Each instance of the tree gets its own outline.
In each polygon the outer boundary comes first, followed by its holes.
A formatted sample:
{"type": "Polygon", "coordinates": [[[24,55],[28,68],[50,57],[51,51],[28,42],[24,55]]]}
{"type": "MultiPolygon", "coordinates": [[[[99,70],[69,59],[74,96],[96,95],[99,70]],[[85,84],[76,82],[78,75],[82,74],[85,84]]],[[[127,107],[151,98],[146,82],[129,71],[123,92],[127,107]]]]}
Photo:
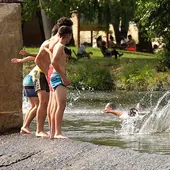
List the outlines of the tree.
{"type": "MultiPolygon", "coordinates": [[[[70,17],[71,15],[71,11],[77,10],[79,13],[83,15],[85,19],[89,22],[93,22],[97,18],[99,25],[104,23],[107,27],[107,29],[109,28],[109,24],[112,23],[114,27],[116,35],[116,39],[119,44],[120,40],[120,33],[122,33],[126,36],[129,25],[129,21],[133,18],[134,14],[134,8],[135,0],[73,0],[75,1],[69,0],[52,0],[48,1],[43,0],[43,3],[41,3],[41,7],[45,12],[48,17],[49,18],[55,22],[59,18],[63,16],[70,17]],[[121,29],[119,32],[119,28],[121,24],[121,29]]],[[[29,0],[28,4],[30,4],[31,0],[29,0]]]]}
{"type": "Polygon", "coordinates": [[[142,27],[142,28],[147,34],[149,38],[153,38],[158,37],[156,38],[161,38],[164,44],[165,44],[163,49],[162,62],[165,65],[170,68],[170,21],[170,1],[168,0],[137,0],[137,5],[138,7],[136,11],[136,18],[138,18],[138,22],[142,27]]]}
{"type": "Polygon", "coordinates": [[[129,26],[129,22],[133,20],[134,14],[135,4],[135,0],[111,0],[109,5],[110,7],[110,14],[111,14],[110,18],[111,18],[110,22],[111,22],[114,28],[116,39],[116,41],[119,45],[121,37],[122,36],[126,37],[127,35],[128,30],[129,26]]]}
{"type": "Polygon", "coordinates": [[[27,0],[26,2],[22,3],[22,22],[24,22],[32,19],[32,16],[36,14],[36,12],[39,7],[39,1],[37,0],[27,0]]]}
{"type": "MultiPolygon", "coordinates": [[[[49,39],[51,36],[51,32],[53,25],[53,23],[51,19],[47,17],[46,13],[45,12],[44,8],[41,7],[41,15],[43,26],[44,30],[43,28],[44,31],[45,39],[49,39]]],[[[47,0],[39,0],[40,5],[43,6],[44,6],[45,3],[46,5],[47,0]]]]}

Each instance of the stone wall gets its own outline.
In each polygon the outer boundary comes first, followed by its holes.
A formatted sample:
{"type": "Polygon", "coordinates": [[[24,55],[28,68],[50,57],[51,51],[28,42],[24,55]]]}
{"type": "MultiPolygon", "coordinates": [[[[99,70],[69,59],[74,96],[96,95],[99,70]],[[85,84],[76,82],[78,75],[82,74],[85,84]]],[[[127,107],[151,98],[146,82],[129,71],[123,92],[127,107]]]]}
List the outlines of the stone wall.
{"type": "Polygon", "coordinates": [[[0,3],[0,59],[0,133],[8,131],[12,129],[17,129],[21,127],[22,123],[22,65],[16,65],[11,63],[11,59],[15,57],[19,57],[18,54],[19,50],[22,48],[22,44],[21,21],[21,7],[19,3],[0,3]]]}

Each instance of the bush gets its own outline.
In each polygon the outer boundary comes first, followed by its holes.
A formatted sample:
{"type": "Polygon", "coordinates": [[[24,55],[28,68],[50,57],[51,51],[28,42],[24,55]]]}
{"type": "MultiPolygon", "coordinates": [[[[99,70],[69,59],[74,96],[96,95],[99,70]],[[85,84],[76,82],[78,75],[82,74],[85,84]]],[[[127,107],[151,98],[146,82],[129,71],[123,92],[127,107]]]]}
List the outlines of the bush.
{"type": "Polygon", "coordinates": [[[161,65],[166,66],[164,67],[170,68],[170,51],[169,51],[166,49],[162,50],[159,52],[159,53],[161,57],[161,65]]]}
{"type": "Polygon", "coordinates": [[[122,73],[117,76],[120,78],[117,86],[121,89],[132,91],[134,90],[138,91],[157,90],[162,90],[162,88],[166,88],[170,83],[170,79],[168,73],[157,73],[157,71],[147,65],[143,66],[138,65],[134,66],[135,65],[127,65],[126,68],[124,67],[121,72],[122,73]],[[123,69],[127,71],[124,73],[123,69]]]}
{"type": "Polygon", "coordinates": [[[97,66],[99,66],[98,64],[94,62],[89,62],[91,63],[83,63],[83,65],[75,65],[77,66],[73,68],[75,69],[69,68],[68,70],[70,79],[72,80],[72,87],[75,88],[88,90],[92,89],[97,90],[112,90],[113,88],[113,83],[112,78],[110,72],[108,68],[102,68],[97,66]],[[71,71],[74,70],[74,72],[71,71]]]}

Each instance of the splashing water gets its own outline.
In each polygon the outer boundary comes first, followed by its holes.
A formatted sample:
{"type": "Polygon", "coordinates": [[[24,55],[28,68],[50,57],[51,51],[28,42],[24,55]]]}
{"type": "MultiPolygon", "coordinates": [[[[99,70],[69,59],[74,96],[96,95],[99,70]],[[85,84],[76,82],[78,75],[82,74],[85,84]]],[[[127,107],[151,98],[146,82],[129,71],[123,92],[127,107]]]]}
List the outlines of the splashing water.
{"type": "Polygon", "coordinates": [[[68,107],[72,107],[74,103],[75,102],[81,97],[81,93],[77,88],[76,91],[74,91],[70,92],[68,97],[69,99],[68,103],[68,107]]]}
{"type": "Polygon", "coordinates": [[[165,106],[168,102],[170,97],[170,91],[168,91],[158,100],[157,104],[153,110],[154,114],[161,106],[161,103],[165,104],[163,105],[165,106]],[[165,103],[165,102],[166,102],[167,103],[165,103]]]}
{"type": "Polygon", "coordinates": [[[136,120],[137,118],[130,117],[125,119],[124,119],[121,124],[121,130],[118,132],[122,135],[130,134],[129,135],[136,133],[137,128],[136,127],[136,120]]]}
{"type": "Polygon", "coordinates": [[[170,127],[170,91],[167,91],[158,101],[156,105],[152,110],[152,111],[147,112],[143,117],[142,115],[132,118],[130,117],[122,121],[121,126],[120,134],[132,134],[136,133],[143,134],[148,134],[160,132],[168,131],[170,127]]]}
{"type": "Polygon", "coordinates": [[[168,130],[170,126],[170,92],[168,91],[159,99],[155,108],[149,113],[151,114],[146,115],[146,117],[143,121],[142,125],[139,131],[139,133],[147,134],[159,132],[163,132],[168,130]],[[162,105],[161,104],[165,104],[162,108],[162,105]]]}
{"type": "Polygon", "coordinates": [[[153,93],[153,89],[152,89],[146,93],[139,102],[139,103],[143,103],[141,104],[145,103],[145,101],[148,97],[149,94],[149,101],[148,102],[150,106],[148,106],[152,108],[153,106],[152,100],[153,96],[152,91],[153,93]]]}

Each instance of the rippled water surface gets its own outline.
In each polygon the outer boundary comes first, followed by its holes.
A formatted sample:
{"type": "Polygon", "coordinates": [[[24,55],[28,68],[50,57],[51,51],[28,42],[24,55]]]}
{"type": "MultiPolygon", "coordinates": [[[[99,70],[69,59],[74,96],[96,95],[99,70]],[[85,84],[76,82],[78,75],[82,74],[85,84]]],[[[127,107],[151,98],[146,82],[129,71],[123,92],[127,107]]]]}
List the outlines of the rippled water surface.
{"type": "MultiPolygon", "coordinates": [[[[141,102],[145,111],[154,108],[158,100],[162,95],[164,93],[158,93],[154,92],[150,93],[130,93],[98,92],[90,92],[68,91],[68,102],[66,110],[64,115],[63,122],[63,133],[71,139],[90,142],[96,144],[102,145],[115,146],[123,148],[129,148],[137,151],[151,153],[170,154],[170,131],[156,133],[146,134],[133,133],[129,133],[129,129],[132,129],[134,125],[129,123],[127,127],[127,125],[123,124],[123,120],[116,116],[109,114],[103,113],[103,109],[108,102],[112,102],[116,104],[119,108],[123,110],[127,110],[131,107],[134,107],[136,103],[141,102]]],[[[33,122],[32,127],[35,131],[35,122],[33,122]]],[[[49,130],[47,122],[45,126],[47,131],[49,130]]],[[[25,110],[27,106],[24,105],[25,110]]]]}

